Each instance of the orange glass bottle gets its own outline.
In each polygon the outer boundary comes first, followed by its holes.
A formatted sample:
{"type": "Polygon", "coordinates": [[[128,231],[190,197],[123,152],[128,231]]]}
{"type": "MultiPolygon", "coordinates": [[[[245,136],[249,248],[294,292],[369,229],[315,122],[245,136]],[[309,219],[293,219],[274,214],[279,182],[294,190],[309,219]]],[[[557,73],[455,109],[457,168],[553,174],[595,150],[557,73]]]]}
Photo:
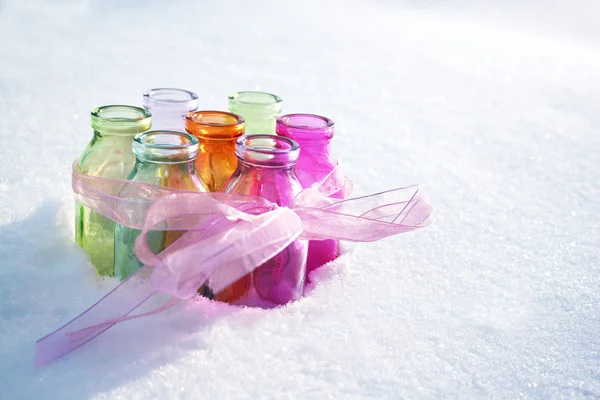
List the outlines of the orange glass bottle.
{"type": "MultiPolygon", "coordinates": [[[[235,154],[236,140],[244,134],[245,122],[243,118],[235,114],[221,111],[198,111],[187,114],[185,130],[199,139],[199,150],[196,162],[196,169],[204,184],[210,192],[216,192],[221,190],[225,183],[235,171],[238,165],[238,160],[235,154]]],[[[215,295],[206,291],[204,294],[219,301],[230,302],[246,293],[250,286],[249,274],[215,295]]]]}
{"type": "Polygon", "coordinates": [[[237,138],[243,135],[245,123],[243,118],[235,114],[219,111],[198,111],[187,114],[185,130],[199,139],[199,152],[196,162],[196,169],[204,184],[210,192],[220,191],[224,184],[237,168],[238,161],[235,155],[235,145],[237,138]]]}

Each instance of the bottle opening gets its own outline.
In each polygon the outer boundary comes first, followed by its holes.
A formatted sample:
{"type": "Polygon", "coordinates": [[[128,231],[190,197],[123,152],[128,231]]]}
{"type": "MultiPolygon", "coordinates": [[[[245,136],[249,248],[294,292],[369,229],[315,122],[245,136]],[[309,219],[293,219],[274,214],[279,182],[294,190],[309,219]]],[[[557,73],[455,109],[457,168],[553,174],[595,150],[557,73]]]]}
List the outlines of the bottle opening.
{"type": "Polygon", "coordinates": [[[255,91],[243,91],[241,92],[236,92],[228,97],[228,106],[230,111],[243,115],[249,118],[254,117],[274,119],[282,113],[282,99],[278,96],[270,93],[255,91]]]}
{"type": "Polygon", "coordinates": [[[255,134],[241,137],[236,141],[236,156],[241,160],[249,164],[266,167],[281,167],[294,165],[298,160],[300,146],[297,142],[288,138],[266,134],[255,134]]]}
{"type": "Polygon", "coordinates": [[[278,118],[276,122],[276,134],[294,139],[305,145],[316,144],[330,140],[334,134],[334,122],[330,119],[322,116],[311,114],[287,114],[278,118]]]}
{"type": "Polygon", "coordinates": [[[133,149],[135,156],[148,162],[173,163],[184,162],[192,160],[196,158],[198,154],[198,139],[186,133],[173,131],[149,131],[134,136],[133,149]]]}
{"type": "Polygon", "coordinates": [[[210,139],[233,139],[243,135],[245,122],[241,116],[231,113],[219,111],[197,111],[187,115],[186,120],[186,131],[198,137],[210,139]]]}
{"type": "Polygon", "coordinates": [[[327,130],[334,127],[334,122],[328,118],[322,116],[310,114],[287,114],[278,118],[277,123],[289,128],[305,130],[327,130]]]}
{"type": "Polygon", "coordinates": [[[157,108],[172,109],[175,111],[180,111],[184,113],[196,110],[198,106],[198,96],[194,93],[186,90],[173,88],[158,88],[154,89],[150,89],[143,94],[143,106],[149,109],[157,108]]]}
{"type": "Polygon", "coordinates": [[[237,92],[229,96],[230,103],[242,105],[256,105],[258,106],[273,105],[282,103],[282,99],[278,96],[270,93],[265,92],[253,91],[240,91],[242,92],[237,92]]]}
{"type": "Polygon", "coordinates": [[[91,124],[94,129],[103,133],[126,134],[134,134],[146,131],[151,128],[151,114],[148,110],[139,107],[124,105],[110,105],[96,108],[91,112],[91,124]]]}

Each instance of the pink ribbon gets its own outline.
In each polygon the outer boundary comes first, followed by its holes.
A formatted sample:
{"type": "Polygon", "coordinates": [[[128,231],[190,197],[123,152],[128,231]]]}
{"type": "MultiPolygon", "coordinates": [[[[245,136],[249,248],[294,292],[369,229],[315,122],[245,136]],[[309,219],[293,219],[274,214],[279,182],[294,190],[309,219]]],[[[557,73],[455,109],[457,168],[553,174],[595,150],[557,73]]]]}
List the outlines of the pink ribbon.
{"type": "Polygon", "coordinates": [[[431,222],[432,208],[423,192],[416,185],[345,200],[332,199],[328,196],[341,190],[349,191],[351,187],[348,181],[343,183],[337,178],[340,174],[334,171],[321,181],[300,193],[288,207],[280,207],[260,197],[219,193],[201,193],[184,191],[128,181],[91,176],[77,172],[74,163],[73,174],[73,189],[78,202],[120,224],[143,231],[135,242],[135,253],[144,266],[91,307],[62,327],[37,341],[35,364],[36,368],[45,365],[85,344],[119,322],[161,312],[180,301],[194,296],[199,288],[210,279],[210,288],[217,293],[275,256],[296,239],[316,240],[333,239],[361,242],[373,241],[426,226],[431,222]],[[145,236],[152,230],[187,230],[183,236],[158,255],[150,249],[145,236]],[[145,314],[130,316],[132,312],[149,299],[156,295],[158,291],[174,297],[163,306],[145,314]]]}

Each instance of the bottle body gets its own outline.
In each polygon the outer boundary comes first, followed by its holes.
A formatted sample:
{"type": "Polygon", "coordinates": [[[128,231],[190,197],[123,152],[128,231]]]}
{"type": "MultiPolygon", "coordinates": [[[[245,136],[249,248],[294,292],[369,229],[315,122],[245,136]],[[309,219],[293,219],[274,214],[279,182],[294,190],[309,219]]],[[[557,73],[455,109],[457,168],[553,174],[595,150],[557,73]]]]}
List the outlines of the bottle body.
{"type": "MultiPolygon", "coordinates": [[[[239,139],[236,146],[236,154],[239,159],[239,164],[234,174],[225,186],[224,191],[230,193],[260,196],[280,206],[288,205],[303,188],[294,173],[293,166],[297,162],[298,144],[290,140],[266,135],[249,135],[239,139]],[[274,149],[281,151],[270,153],[274,149]],[[257,153],[254,148],[260,149],[257,153]]],[[[303,293],[308,245],[307,241],[295,240],[281,252],[246,276],[221,292],[215,294],[215,299],[223,301],[234,301],[239,299],[243,302],[251,297],[253,292],[262,300],[276,304],[283,304],[299,299],[303,293]]]]}
{"type": "Polygon", "coordinates": [[[257,91],[241,91],[233,94],[228,97],[228,106],[230,111],[235,114],[242,116],[245,121],[245,134],[275,134],[275,124],[282,111],[282,101],[279,96],[269,93],[257,91]]]}
{"type": "Polygon", "coordinates": [[[199,142],[199,150],[196,162],[196,170],[206,188],[211,192],[219,192],[236,169],[238,161],[235,155],[236,140],[244,133],[245,123],[243,118],[234,114],[218,111],[197,111],[188,115],[186,119],[186,131],[196,137],[199,142]]]}
{"type": "MultiPolygon", "coordinates": [[[[77,165],[78,172],[100,177],[126,179],[135,164],[135,157],[132,150],[132,143],[134,135],[149,129],[151,125],[151,118],[149,112],[141,108],[128,106],[105,106],[92,110],[92,126],[94,130],[94,137],[79,158],[77,165]]],[[[75,229],[76,241],[88,254],[92,263],[101,275],[114,276],[114,236],[115,222],[108,218],[94,212],[75,201],[75,229]]]]}
{"type": "Polygon", "coordinates": [[[152,112],[152,130],[171,130],[185,132],[185,120],[188,113],[194,111],[198,108],[198,96],[193,92],[181,89],[171,88],[158,88],[147,90],[143,95],[143,106],[152,112]]]}
{"type": "MultiPolygon", "coordinates": [[[[332,153],[330,146],[330,141],[334,133],[334,122],[327,118],[310,114],[287,114],[277,119],[276,131],[278,135],[292,139],[300,144],[300,153],[299,160],[296,166],[296,174],[304,189],[308,188],[328,175],[340,164],[337,159],[332,153]]],[[[339,256],[339,241],[329,239],[320,241],[313,240],[309,242],[307,265],[307,277],[310,272],[335,259],[339,256]]],[[[343,199],[343,190],[340,190],[329,197],[343,199]]],[[[343,178],[340,173],[338,178],[343,178]]]]}
{"type": "MultiPolygon", "coordinates": [[[[136,156],[136,162],[128,178],[131,181],[190,191],[206,192],[206,190],[195,170],[194,160],[197,155],[198,142],[193,136],[184,133],[172,131],[149,131],[135,137],[134,142],[134,149],[136,156]],[[172,154],[165,156],[164,145],[169,145],[169,150],[172,154]]],[[[115,230],[115,275],[124,280],[139,269],[142,265],[138,260],[134,251],[134,242],[142,231],[117,224],[115,230]]],[[[148,235],[148,244],[157,254],[177,240],[185,231],[151,231],[148,235]]]]}

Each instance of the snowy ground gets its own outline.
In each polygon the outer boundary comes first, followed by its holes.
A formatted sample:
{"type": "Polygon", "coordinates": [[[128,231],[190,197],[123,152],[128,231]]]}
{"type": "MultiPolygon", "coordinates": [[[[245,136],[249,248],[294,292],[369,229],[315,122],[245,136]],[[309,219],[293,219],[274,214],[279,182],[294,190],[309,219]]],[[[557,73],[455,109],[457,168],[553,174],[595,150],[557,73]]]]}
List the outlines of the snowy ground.
{"type": "Polygon", "coordinates": [[[168,7],[157,1],[56,1],[53,7],[38,1],[0,1],[0,388],[3,399],[294,398],[539,398],[600,396],[600,22],[600,5],[595,1],[498,1],[502,6],[471,1],[340,2],[306,1],[300,7],[281,2],[168,2],[168,7]],[[336,150],[360,194],[413,183],[424,184],[436,208],[437,224],[424,230],[376,243],[345,246],[348,253],[319,273],[310,297],[276,310],[241,309],[209,302],[187,305],[156,316],[121,324],[70,356],[34,372],[34,341],[74,317],[117,283],[96,278],[84,254],[72,241],[71,164],[90,139],[89,111],[98,104],[139,103],[143,89],[163,86],[186,87],[199,93],[202,109],[225,108],[228,92],[254,88],[258,85],[283,97],[286,111],[324,114],[337,122],[336,150]]]}

